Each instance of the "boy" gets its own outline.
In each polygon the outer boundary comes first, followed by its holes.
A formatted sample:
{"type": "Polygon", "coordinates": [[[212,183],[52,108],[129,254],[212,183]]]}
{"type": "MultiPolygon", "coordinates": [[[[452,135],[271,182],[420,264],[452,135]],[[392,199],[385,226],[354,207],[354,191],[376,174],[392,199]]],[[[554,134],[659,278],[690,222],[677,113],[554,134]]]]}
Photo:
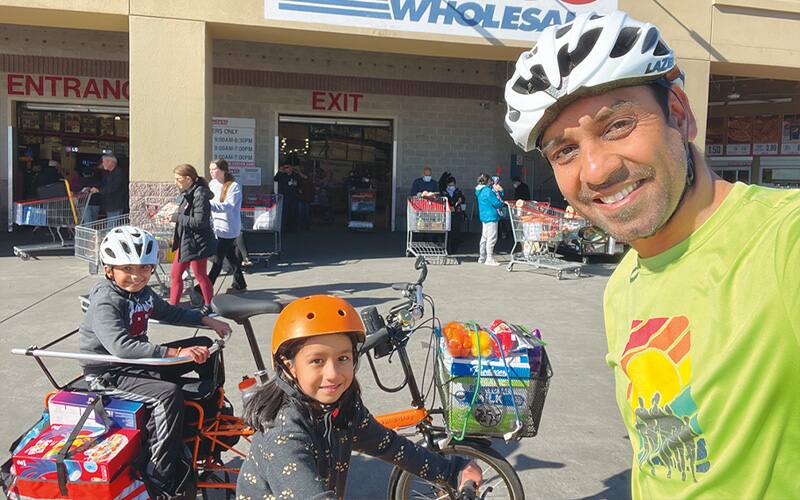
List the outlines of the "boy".
{"type": "Polygon", "coordinates": [[[165,322],[208,326],[222,336],[232,331],[226,323],[203,315],[196,311],[178,308],[165,302],[147,286],[158,260],[158,243],[150,233],[132,226],[123,226],[111,230],[101,243],[100,252],[106,279],[96,285],[90,295],[90,305],[80,327],[80,352],[91,354],[108,354],[127,359],[149,358],[191,357],[194,362],[164,367],[107,363],[83,363],[83,370],[92,390],[98,390],[124,399],[143,402],[151,412],[147,425],[148,432],[149,460],[145,471],[154,484],[168,496],[176,494],[191,468],[190,463],[181,467],[183,398],[180,385],[176,383],[181,375],[193,370],[203,377],[213,371],[213,363],[207,363],[211,340],[205,337],[195,337],[161,345],[150,342],[147,331],[149,317],[165,322]]]}

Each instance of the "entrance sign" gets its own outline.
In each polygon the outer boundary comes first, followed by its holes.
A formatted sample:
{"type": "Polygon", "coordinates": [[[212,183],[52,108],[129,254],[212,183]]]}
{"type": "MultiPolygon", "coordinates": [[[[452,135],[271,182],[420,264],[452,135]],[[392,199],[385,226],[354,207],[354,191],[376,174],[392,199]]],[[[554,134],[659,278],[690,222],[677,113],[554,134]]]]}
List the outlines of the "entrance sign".
{"type": "Polygon", "coordinates": [[[585,12],[609,13],[617,8],[618,0],[491,0],[487,1],[455,0],[375,0],[365,1],[343,0],[265,0],[265,18],[270,20],[320,23],[339,26],[348,26],[391,31],[424,33],[495,40],[514,40],[528,42],[534,41],[545,27],[569,22],[578,14],[585,12]]]}

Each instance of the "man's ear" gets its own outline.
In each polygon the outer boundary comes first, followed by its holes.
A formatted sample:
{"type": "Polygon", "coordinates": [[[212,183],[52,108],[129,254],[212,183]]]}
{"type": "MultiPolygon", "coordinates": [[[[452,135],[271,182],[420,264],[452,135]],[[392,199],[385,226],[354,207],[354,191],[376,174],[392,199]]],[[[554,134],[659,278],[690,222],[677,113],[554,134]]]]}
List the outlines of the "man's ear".
{"type": "Polygon", "coordinates": [[[676,85],[672,85],[668,93],[668,105],[670,114],[669,121],[675,125],[682,134],[685,134],[685,138],[687,142],[693,142],[696,138],[698,133],[696,120],[690,105],[686,94],[680,86],[676,85]]]}

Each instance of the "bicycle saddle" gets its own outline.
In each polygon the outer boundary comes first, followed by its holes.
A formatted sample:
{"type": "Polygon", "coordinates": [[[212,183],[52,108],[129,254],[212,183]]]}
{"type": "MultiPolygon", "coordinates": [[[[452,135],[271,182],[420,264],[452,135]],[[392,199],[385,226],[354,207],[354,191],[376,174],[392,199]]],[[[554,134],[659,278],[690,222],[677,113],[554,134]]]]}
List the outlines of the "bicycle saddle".
{"type": "Polygon", "coordinates": [[[283,305],[280,303],[255,296],[237,295],[224,294],[215,296],[212,301],[213,308],[219,315],[239,323],[253,316],[264,314],[276,314],[281,312],[283,305]]]}

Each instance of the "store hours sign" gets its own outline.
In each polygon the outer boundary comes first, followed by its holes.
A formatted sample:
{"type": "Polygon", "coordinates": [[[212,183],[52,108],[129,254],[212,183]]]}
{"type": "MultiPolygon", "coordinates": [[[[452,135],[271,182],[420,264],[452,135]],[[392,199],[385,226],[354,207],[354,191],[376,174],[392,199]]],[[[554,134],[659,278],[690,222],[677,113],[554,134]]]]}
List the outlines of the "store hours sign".
{"type": "Polygon", "coordinates": [[[229,164],[231,172],[242,185],[261,185],[260,169],[255,164],[255,119],[245,118],[235,118],[213,117],[212,122],[212,158],[225,158],[229,164]]]}

